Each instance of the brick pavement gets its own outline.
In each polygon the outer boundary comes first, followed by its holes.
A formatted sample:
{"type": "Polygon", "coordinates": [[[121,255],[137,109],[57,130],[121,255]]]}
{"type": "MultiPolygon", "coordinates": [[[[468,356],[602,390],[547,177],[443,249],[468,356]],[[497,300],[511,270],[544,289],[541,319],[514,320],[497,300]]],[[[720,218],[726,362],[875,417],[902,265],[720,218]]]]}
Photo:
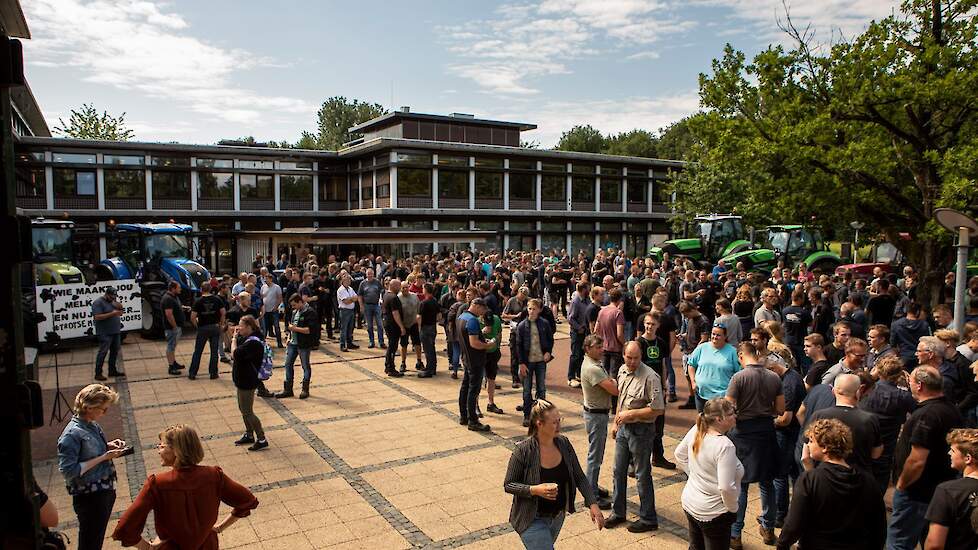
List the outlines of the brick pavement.
{"type": "MultiPolygon", "coordinates": [[[[247,520],[240,521],[221,535],[221,547],[296,550],[311,548],[359,548],[393,550],[403,548],[521,548],[520,540],[507,523],[511,499],[501,488],[507,462],[514,444],[527,435],[515,408],[522,400],[520,390],[510,390],[503,367],[496,401],[507,414],[486,416],[493,432],[476,434],[458,425],[458,382],[447,375],[445,353],[439,353],[439,376],[420,380],[411,373],[397,380],[384,377],[382,350],[363,349],[341,355],[336,343],[325,343],[313,356],[312,396],[306,400],[256,399],[255,411],[263,422],[271,447],[255,454],[232,444],[242,431],[228,365],[222,364],[220,380],[167,376],[162,343],[131,336],[124,342],[124,367],[129,377],[114,384],[120,394],[121,433],[106,434],[138,443],[135,454],[116,462],[120,478],[117,501],[108,532],[141,488],[147,474],[162,470],[155,452],[156,434],[165,426],[183,422],[195,427],[205,441],[205,464],[214,464],[258,494],[261,505],[247,520]]],[[[684,515],[679,503],[685,477],[681,472],[653,469],[660,531],[633,535],[622,528],[597,532],[585,511],[568,516],[556,548],[653,548],[665,550],[686,548],[684,515]]],[[[583,465],[588,447],[579,412],[580,390],[566,387],[566,324],[558,332],[557,358],[548,377],[552,398],[564,415],[563,433],[572,441],[583,465]]],[[[62,527],[74,541],[77,524],[54,459],[35,460],[35,476],[61,512],[62,527]]],[[[91,382],[94,349],[81,347],[59,353],[62,387],[75,389],[91,382]]],[[[665,441],[669,457],[693,417],[671,409],[665,441]]],[[[35,434],[34,449],[39,456],[53,456],[57,433],[49,430],[35,434]]],[[[41,356],[40,383],[53,389],[52,355],[41,356]]],[[[614,444],[608,441],[601,484],[610,488],[614,444]]],[[[194,341],[189,337],[179,342],[178,361],[188,364],[194,341]]],[[[746,548],[763,548],[749,520],[744,539],[746,548]]],[[[638,496],[630,479],[629,514],[637,512],[638,496]]],[[[277,368],[268,386],[274,391],[284,376],[277,368]]],[[[759,512],[756,489],[752,494],[749,519],[759,512]]],[[[276,350],[276,363],[285,359],[282,350],[276,350]]],[[[105,548],[118,548],[118,544],[108,539],[105,548]]],[[[150,521],[146,534],[154,535],[150,521]]]]}

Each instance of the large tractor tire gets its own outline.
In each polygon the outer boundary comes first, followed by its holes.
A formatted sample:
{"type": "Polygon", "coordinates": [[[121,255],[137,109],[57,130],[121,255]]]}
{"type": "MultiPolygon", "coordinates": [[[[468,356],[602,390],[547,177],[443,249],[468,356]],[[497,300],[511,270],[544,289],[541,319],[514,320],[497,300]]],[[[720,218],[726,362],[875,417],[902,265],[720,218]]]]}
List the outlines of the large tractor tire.
{"type": "Polygon", "coordinates": [[[142,323],[141,334],[144,338],[153,339],[161,339],[164,335],[164,319],[161,301],[166,291],[166,283],[155,281],[141,283],[140,287],[141,299],[141,307],[142,323]]]}
{"type": "Polygon", "coordinates": [[[820,269],[822,274],[834,275],[837,267],[841,266],[841,263],[833,259],[826,258],[815,262],[812,266],[809,266],[809,271],[820,269]]]}
{"type": "MultiPolygon", "coordinates": [[[[113,272],[106,265],[100,264],[95,267],[95,277],[94,281],[101,282],[115,280],[116,278],[113,272]]],[[[90,280],[86,278],[86,281],[90,280]]]]}

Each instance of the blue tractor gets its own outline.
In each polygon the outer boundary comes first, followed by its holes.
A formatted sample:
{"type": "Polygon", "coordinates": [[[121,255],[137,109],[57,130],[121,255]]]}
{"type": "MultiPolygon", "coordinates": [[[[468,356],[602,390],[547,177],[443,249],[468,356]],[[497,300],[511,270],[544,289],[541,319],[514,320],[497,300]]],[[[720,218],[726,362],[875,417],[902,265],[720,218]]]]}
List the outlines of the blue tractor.
{"type": "Polygon", "coordinates": [[[142,302],[142,334],[147,337],[160,338],[164,330],[163,314],[160,303],[170,281],[178,281],[181,287],[181,302],[188,307],[200,293],[201,284],[210,280],[210,272],[199,263],[191,259],[191,248],[190,235],[193,230],[191,225],[167,223],[150,223],[146,224],[116,224],[110,228],[112,242],[109,249],[117,252],[118,256],[102,260],[96,271],[99,280],[135,279],[139,285],[142,302]]]}

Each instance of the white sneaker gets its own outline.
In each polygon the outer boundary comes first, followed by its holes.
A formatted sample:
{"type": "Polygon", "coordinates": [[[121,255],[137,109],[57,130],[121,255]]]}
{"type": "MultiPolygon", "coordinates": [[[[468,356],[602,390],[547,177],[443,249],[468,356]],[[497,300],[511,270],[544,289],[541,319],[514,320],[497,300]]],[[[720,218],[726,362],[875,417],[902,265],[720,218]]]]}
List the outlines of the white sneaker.
{"type": "Polygon", "coordinates": [[[581,383],[577,380],[575,379],[571,379],[573,380],[568,381],[568,386],[574,388],[579,388],[581,387],[581,383]]]}

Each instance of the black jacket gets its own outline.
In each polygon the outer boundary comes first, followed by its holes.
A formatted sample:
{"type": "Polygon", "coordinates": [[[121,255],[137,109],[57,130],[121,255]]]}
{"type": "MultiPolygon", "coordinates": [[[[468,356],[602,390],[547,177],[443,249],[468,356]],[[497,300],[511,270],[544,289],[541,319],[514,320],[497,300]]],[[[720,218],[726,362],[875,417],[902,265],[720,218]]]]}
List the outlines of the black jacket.
{"type": "Polygon", "coordinates": [[[244,339],[236,348],[233,354],[232,371],[232,380],[236,388],[247,390],[253,390],[257,388],[259,384],[258,372],[264,357],[264,346],[260,341],[249,339],[244,339]]]}

